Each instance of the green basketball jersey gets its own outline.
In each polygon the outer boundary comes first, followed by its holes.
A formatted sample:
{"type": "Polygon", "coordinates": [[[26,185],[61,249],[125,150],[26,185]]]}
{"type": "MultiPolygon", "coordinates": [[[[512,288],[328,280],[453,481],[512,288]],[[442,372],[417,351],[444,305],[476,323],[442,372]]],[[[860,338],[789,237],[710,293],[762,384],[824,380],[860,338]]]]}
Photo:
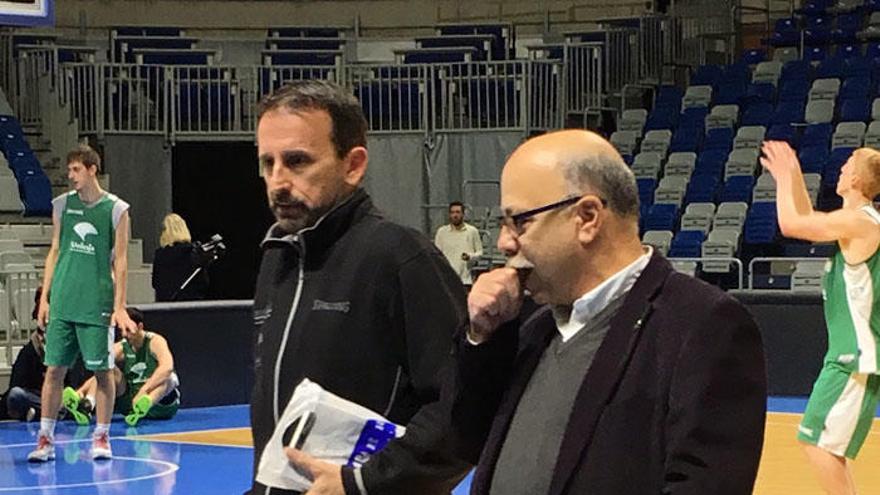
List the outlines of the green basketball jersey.
{"type": "MultiPolygon", "coordinates": [[[[880,373],[878,362],[878,342],[880,342],[880,248],[872,256],[862,263],[851,265],[846,262],[841,252],[835,254],[826,270],[823,287],[824,309],[828,332],[829,349],[824,362],[835,362],[847,369],[861,373],[880,373]]],[[[880,214],[870,205],[861,209],[880,224],[880,214]]]]}
{"type": "Polygon", "coordinates": [[[113,308],[114,290],[112,275],[112,263],[116,226],[123,212],[128,209],[128,204],[111,194],[105,193],[96,203],[85,205],[74,190],[53,200],[54,214],[60,223],[60,232],[58,256],[50,286],[50,317],[75,322],[97,325],[108,325],[113,308]]]}
{"type": "Polygon", "coordinates": [[[124,362],[123,371],[123,376],[127,383],[129,392],[134,396],[141,387],[153,374],[157,368],[158,362],[150,351],[150,344],[153,334],[145,331],[143,344],[139,350],[135,351],[133,347],[124,339],[122,342],[124,362]]]}

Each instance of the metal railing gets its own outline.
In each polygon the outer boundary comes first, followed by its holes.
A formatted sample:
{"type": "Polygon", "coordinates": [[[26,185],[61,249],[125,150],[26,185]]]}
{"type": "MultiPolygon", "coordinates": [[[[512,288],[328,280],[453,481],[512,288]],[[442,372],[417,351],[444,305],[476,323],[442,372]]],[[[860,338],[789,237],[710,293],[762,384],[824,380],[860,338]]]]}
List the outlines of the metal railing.
{"type": "Polygon", "coordinates": [[[566,112],[583,112],[585,108],[602,106],[605,93],[605,78],[603,74],[604,62],[603,43],[588,42],[586,43],[570,43],[565,45],[563,58],[565,107],[566,112]]]}
{"type": "Polygon", "coordinates": [[[33,45],[19,47],[18,56],[16,63],[17,93],[15,100],[15,109],[17,117],[22,125],[39,125],[41,121],[41,107],[43,99],[43,88],[48,88],[50,92],[55,89],[57,85],[59,64],[57,47],[33,45]]]}
{"type": "Polygon", "coordinates": [[[434,115],[438,110],[439,101],[427,96],[434,77],[433,66],[427,65],[357,64],[346,67],[343,80],[361,102],[370,130],[374,132],[425,132],[430,126],[430,115],[434,115]]]}
{"type": "Polygon", "coordinates": [[[4,337],[0,341],[5,345],[6,361],[11,366],[14,356],[12,351],[14,346],[21,346],[27,342],[30,332],[36,328],[36,322],[32,318],[35,291],[41,282],[40,270],[32,268],[16,268],[8,267],[0,271],[0,283],[2,299],[0,303],[0,333],[4,337]]]}
{"type": "Polygon", "coordinates": [[[511,129],[525,129],[527,122],[526,118],[528,90],[527,61],[502,61],[498,62],[481,62],[432,65],[433,76],[432,81],[434,98],[439,98],[438,112],[435,114],[434,129],[440,131],[486,129],[502,130],[511,129]]]}
{"type": "Polygon", "coordinates": [[[15,75],[15,65],[13,49],[13,36],[11,31],[7,31],[3,28],[0,28],[0,90],[1,88],[12,105],[14,104],[16,76],[15,75]]]}

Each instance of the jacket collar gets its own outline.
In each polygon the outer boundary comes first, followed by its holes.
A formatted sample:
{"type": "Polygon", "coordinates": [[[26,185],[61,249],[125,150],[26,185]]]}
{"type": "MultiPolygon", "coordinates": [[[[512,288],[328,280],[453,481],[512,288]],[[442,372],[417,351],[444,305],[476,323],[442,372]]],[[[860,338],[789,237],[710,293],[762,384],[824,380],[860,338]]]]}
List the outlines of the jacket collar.
{"type": "Polygon", "coordinates": [[[612,319],[611,326],[577,394],[557,460],[549,495],[558,495],[564,493],[566,486],[581,460],[594,435],[596,426],[605,406],[612,398],[620,383],[654,307],[654,301],[672,271],[672,267],[663,256],[655,252],[647,266],[630,291],[617,315],[612,319]]]}
{"type": "Polygon", "coordinates": [[[304,228],[293,234],[282,231],[277,222],[269,228],[260,246],[263,250],[273,247],[291,247],[298,248],[300,242],[308,242],[310,249],[318,248],[332,244],[347,231],[353,221],[370,213],[378,214],[374,207],[370,198],[364,189],[358,188],[350,195],[338,203],[312,225],[304,228]]]}

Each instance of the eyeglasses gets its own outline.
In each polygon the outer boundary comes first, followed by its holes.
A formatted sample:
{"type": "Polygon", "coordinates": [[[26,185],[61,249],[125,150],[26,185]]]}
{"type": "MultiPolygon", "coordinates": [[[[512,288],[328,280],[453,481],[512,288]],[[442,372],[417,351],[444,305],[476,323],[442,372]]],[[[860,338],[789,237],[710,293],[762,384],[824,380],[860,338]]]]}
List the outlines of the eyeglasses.
{"type": "MultiPolygon", "coordinates": [[[[498,218],[499,224],[506,228],[517,238],[524,233],[525,222],[529,219],[539,214],[564,207],[575,203],[580,200],[584,196],[572,196],[559,201],[512,215],[506,214],[498,218]]],[[[598,197],[603,207],[607,207],[607,200],[603,198],[598,197]]]]}

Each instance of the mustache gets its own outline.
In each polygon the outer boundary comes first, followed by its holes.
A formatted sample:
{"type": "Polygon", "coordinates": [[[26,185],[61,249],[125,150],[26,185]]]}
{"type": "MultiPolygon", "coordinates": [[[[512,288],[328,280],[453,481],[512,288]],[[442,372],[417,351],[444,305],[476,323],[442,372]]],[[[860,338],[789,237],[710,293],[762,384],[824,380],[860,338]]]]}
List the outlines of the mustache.
{"type": "Polygon", "coordinates": [[[294,196],[287,191],[282,190],[271,193],[270,198],[271,207],[276,207],[278,206],[307,210],[309,209],[305,202],[294,196]]]}

